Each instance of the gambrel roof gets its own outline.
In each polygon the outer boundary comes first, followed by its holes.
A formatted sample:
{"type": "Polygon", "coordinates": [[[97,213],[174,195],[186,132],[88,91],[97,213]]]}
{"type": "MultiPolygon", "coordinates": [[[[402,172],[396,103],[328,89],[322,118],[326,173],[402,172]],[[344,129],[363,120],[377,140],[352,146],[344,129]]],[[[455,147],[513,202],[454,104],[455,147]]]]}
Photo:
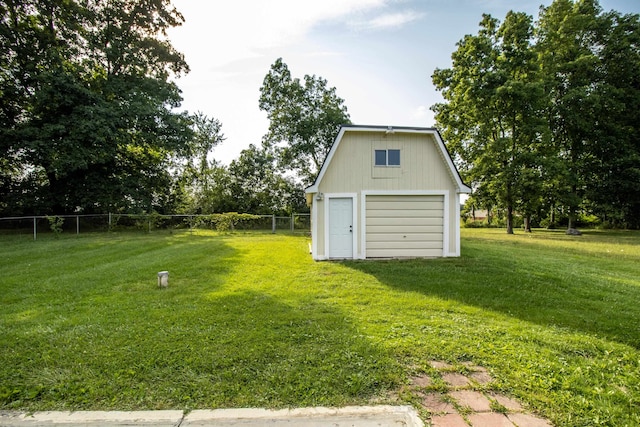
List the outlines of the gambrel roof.
{"type": "Polygon", "coordinates": [[[356,125],[342,125],[338,134],[313,184],[305,190],[306,194],[318,193],[318,188],[334,155],[346,132],[382,132],[390,134],[397,133],[422,134],[433,136],[436,142],[436,146],[441,157],[448,170],[450,177],[455,184],[458,193],[471,193],[471,188],[464,184],[455,166],[438,130],[434,128],[410,127],[380,126],[356,125]]]}

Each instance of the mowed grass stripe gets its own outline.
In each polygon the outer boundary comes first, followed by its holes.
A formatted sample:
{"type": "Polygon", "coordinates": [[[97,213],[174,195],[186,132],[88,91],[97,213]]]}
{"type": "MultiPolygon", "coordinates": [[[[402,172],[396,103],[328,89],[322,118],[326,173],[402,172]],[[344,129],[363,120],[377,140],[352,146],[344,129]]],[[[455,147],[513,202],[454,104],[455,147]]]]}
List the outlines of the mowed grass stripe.
{"type": "Polygon", "coordinates": [[[560,232],[537,231],[532,235],[506,236],[502,230],[463,230],[463,257],[449,259],[367,262],[314,263],[309,257],[306,237],[255,233],[221,234],[204,232],[169,234],[100,235],[33,242],[3,237],[0,264],[11,276],[0,279],[0,407],[7,409],[136,409],[334,405],[380,402],[417,402],[419,398],[404,391],[410,375],[430,371],[429,360],[447,360],[463,371],[465,360],[487,367],[496,380],[490,387],[516,397],[560,426],[640,424],[640,306],[640,247],[637,232],[590,232],[579,238],[565,236],[560,232]],[[156,288],[156,271],[170,270],[170,287],[164,291],[156,288]]]}

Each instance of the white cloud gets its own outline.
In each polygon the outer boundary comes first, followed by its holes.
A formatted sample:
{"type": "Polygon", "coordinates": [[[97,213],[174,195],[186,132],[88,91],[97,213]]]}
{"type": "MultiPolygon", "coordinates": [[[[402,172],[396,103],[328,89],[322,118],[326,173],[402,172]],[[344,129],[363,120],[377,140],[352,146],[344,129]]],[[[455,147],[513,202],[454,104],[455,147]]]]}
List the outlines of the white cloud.
{"type": "Polygon", "coordinates": [[[299,43],[316,26],[323,22],[343,19],[355,13],[369,12],[385,6],[389,0],[325,0],[321,1],[277,0],[266,1],[261,0],[208,1],[174,0],[174,5],[185,16],[186,23],[184,27],[172,30],[170,36],[175,46],[189,56],[187,59],[190,64],[201,61],[218,66],[241,59],[261,57],[264,51],[299,43]],[[194,35],[186,28],[197,28],[199,32],[197,36],[200,41],[197,45],[193,45],[194,35]]]}
{"type": "Polygon", "coordinates": [[[351,27],[357,30],[377,30],[399,28],[411,22],[421,19],[424,15],[424,14],[411,11],[404,11],[402,12],[392,13],[380,15],[365,21],[354,21],[350,23],[351,27]]]}
{"type": "Polygon", "coordinates": [[[423,105],[421,105],[414,109],[411,119],[419,119],[426,118],[429,114],[430,116],[430,109],[423,105]]]}
{"type": "Polygon", "coordinates": [[[169,31],[169,36],[175,48],[184,53],[192,72],[178,81],[184,95],[183,108],[193,112],[200,110],[209,116],[221,120],[227,141],[214,151],[215,158],[227,163],[250,143],[258,144],[268,128],[266,114],[258,109],[259,90],[263,78],[276,58],[283,57],[296,77],[306,74],[317,74],[330,80],[330,86],[337,86],[339,95],[348,100],[353,119],[365,123],[405,123],[410,117],[412,106],[424,101],[413,101],[397,108],[379,108],[398,95],[384,92],[371,98],[371,87],[395,89],[389,82],[394,80],[388,75],[376,76],[371,74],[371,68],[379,71],[385,67],[374,66],[376,59],[362,59],[354,65],[351,52],[366,53],[366,48],[352,39],[334,43],[337,31],[354,29],[350,23],[359,21],[361,30],[378,30],[398,27],[419,19],[422,15],[398,7],[399,0],[240,0],[228,1],[206,0],[173,0],[172,4],[185,16],[185,25],[169,31]],[[323,43],[327,34],[335,38],[329,43],[323,43]],[[393,116],[393,110],[398,110],[398,117],[393,116]]]}

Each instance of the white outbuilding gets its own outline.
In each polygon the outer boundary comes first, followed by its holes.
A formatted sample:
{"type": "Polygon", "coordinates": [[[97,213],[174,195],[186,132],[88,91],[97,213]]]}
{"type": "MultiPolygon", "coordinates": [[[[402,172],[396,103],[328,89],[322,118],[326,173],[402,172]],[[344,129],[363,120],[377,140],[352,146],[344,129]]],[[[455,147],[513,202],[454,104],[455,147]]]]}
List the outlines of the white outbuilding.
{"type": "Polygon", "coordinates": [[[463,183],[438,131],[433,128],[346,125],[341,128],[313,185],[306,189],[307,202],[311,207],[312,256],[314,260],[424,257],[454,257],[460,255],[460,195],[471,192],[470,188],[463,183]]]}

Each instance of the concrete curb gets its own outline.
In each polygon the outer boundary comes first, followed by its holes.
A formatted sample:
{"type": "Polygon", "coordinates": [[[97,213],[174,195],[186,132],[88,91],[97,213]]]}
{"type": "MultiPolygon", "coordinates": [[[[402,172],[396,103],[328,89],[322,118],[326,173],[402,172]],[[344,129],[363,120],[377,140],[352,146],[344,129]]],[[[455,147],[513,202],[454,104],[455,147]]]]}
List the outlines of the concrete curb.
{"type": "Polygon", "coordinates": [[[161,410],[157,411],[94,411],[60,412],[54,411],[27,413],[4,412],[0,414],[0,426],[4,427],[35,426],[54,426],[58,427],[73,426],[131,426],[138,425],[176,427],[182,422],[184,415],[183,411],[177,410],[161,410]]]}
{"type": "Polygon", "coordinates": [[[102,426],[106,427],[131,426],[185,427],[190,426],[208,427],[257,426],[274,427],[289,426],[322,427],[320,426],[349,427],[397,426],[414,427],[425,426],[412,406],[352,406],[340,408],[327,408],[321,407],[274,410],[253,408],[239,409],[195,410],[184,415],[183,411],[172,410],[160,411],[103,411],[57,412],[37,412],[30,414],[11,412],[0,412],[0,427],[53,426],[57,427],[102,426]]]}

